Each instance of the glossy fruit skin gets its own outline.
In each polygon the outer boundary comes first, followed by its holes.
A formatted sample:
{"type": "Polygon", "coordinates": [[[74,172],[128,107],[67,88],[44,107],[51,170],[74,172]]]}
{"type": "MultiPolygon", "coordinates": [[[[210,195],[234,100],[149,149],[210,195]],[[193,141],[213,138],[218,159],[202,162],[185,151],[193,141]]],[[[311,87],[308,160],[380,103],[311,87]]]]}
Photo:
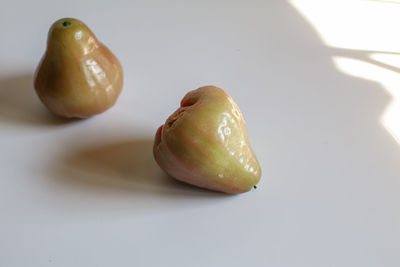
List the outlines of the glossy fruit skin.
{"type": "Polygon", "coordinates": [[[156,132],[153,150],[155,159],[159,166],[167,173],[178,180],[200,187],[233,194],[246,192],[259,182],[261,175],[261,169],[249,143],[246,127],[241,111],[231,97],[223,90],[214,86],[205,86],[187,93],[181,102],[181,107],[176,110],[156,132]]]}
{"type": "Polygon", "coordinates": [[[96,36],[92,32],[84,23],[76,19],[70,18],[65,18],[57,21],[50,28],[47,41],[47,49],[38,66],[35,75],[34,86],[38,96],[46,107],[58,116],[70,118],[87,118],[105,111],[114,105],[122,89],[123,83],[123,74],[121,64],[109,49],[97,40],[96,36]]]}

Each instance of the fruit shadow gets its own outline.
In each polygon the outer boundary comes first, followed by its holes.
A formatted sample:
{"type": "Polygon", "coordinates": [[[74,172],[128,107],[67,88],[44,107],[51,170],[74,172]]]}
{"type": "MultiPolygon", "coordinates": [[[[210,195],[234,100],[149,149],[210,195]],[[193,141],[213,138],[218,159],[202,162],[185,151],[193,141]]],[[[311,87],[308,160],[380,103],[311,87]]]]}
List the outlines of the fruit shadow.
{"type": "Polygon", "coordinates": [[[104,142],[86,147],[80,147],[72,150],[59,158],[52,175],[62,186],[77,187],[86,191],[90,191],[96,193],[107,191],[112,191],[117,193],[153,194],[161,196],[171,196],[218,197],[225,197],[230,196],[227,194],[206,190],[176,180],[164,173],[159,167],[155,161],[152,153],[153,139],[137,139],[104,143],[104,142]]]}
{"type": "Polygon", "coordinates": [[[40,101],[33,87],[33,75],[28,73],[23,73],[5,77],[0,77],[0,122],[25,126],[54,126],[69,123],[74,120],[69,120],[57,117],[46,110],[46,109],[40,101]]]}

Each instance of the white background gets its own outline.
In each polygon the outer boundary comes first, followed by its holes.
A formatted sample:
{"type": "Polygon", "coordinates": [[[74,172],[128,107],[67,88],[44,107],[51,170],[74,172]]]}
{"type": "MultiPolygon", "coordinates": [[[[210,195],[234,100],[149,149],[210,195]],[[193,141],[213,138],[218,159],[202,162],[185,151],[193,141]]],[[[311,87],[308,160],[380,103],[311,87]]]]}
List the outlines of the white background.
{"type": "Polygon", "coordinates": [[[308,266],[400,266],[400,146],[396,139],[396,124],[400,118],[390,106],[396,103],[396,79],[400,70],[395,64],[366,62],[365,51],[382,49],[382,53],[399,50],[398,30],[399,4],[394,1],[335,1],[323,4],[319,1],[227,1],[222,0],[84,1],[73,0],[55,1],[2,1],[0,11],[0,267],[73,266],[308,266]],[[183,95],[190,90],[211,84],[222,87],[236,100],[246,119],[250,140],[263,170],[263,176],[257,189],[241,195],[231,196],[199,189],[176,182],[164,174],[153,160],[151,149],[154,132],[178,106],[183,95]],[[83,20],[120,60],[124,68],[125,85],[117,104],[106,113],[87,120],[68,122],[52,117],[39,102],[32,87],[32,74],[44,51],[48,29],[53,22],[61,17],[75,17],[83,20]],[[379,69],[387,76],[361,77],[366,73],[379,74],[379,69]],[[367,47],[373,43],[380,47],[367,47]]]}

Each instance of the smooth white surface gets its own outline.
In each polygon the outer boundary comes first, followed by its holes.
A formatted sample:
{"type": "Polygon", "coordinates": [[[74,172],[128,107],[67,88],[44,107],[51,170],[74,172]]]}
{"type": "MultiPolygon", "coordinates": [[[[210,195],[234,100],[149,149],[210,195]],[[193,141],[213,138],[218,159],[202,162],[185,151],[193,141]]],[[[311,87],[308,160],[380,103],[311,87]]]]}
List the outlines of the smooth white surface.
{"type": "MultiPolygon", "coordinates": [[[[391,30],[398,37],[393,9],[399,6],[395,1],[344,1],[348,3],[385,5],[388,10],[386,20],[362,16],[381,24],[382,29],[364,29],[360,20],[363,9],[333,1],[328,6],[304,1],[116,1],[2,1],[0,15],[0,266],[278,266],[399,266],[400,230],[400,145],[382,117],[396,96],[385,88],[385,75],[366,81],[356,65],[343,65],[337,57],[365,61],[357,47],[357,31],[372,31],[362,35],[363,40],[372,42],[377,38],[390,38],[378,33],[391,30]],[[247,122],[250,140],[262,166],[263,176],[257,190],[238,196],[227,196],[179,184],[165,176],[152,159],[151,147],[154,132],[176,108],[186,92],[208,83],[220,86],[230,93],[241,108],[247,122]],[[47,31],[53,21],[65,16],[76,17],[86,22],[100,39],[119,57],[125,72],[125,87],[116,106],[104,114],[85,121],[63,123],[55,119],[42,106],[32,89],[32,74],[44,51],[47,31]],[[333,47],[346,41],[351,49],[333,47]],[[348,18],[348,24],[336,23],[339,18],[348,18]]],[[[399,72],[398,66],[391,66],[392,77],[399,72]]],[[[381,69],[389,65],[373,65],[381,69]]]]}

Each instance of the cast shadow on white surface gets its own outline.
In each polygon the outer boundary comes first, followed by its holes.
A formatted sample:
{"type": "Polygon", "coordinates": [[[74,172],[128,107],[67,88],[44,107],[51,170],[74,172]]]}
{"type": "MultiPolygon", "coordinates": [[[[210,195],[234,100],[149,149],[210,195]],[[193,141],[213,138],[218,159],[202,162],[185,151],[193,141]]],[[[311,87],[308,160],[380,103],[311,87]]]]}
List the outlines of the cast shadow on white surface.
{"type": "Polygon", "coordinates": [[[329,49],[331,50],[332,55],[338,57],[338,56],[342,57],[346,57],[359,60],[364,62],[367,63],[372,64],[378,67],[385,69],[389,71],[400,73],[400,68],[394,65],[393,65],[377,60],[371,56],[376,55],[400,56],[400,52],[385,51],[363,50],[362,50],[343,48],[330,47],[329,49]]]}
{"type": "Polygon", "coordinates": [[[55,126],[71,122],[71,120],[63,119],[55,116],[48,111],[46,109],[40,101],[33,87],[33,75],[28,73],[23,73],[19,74],[16,74],[12,76],[0,77],[0,123],[4,123],[25,126],[55,126]]]}
{"type": "Polygon", "coordinates": [[[199,188],[180,182],[170,177],[161,170],[153,158],[152,150],[153,144],[153,139],[138,139],[134,140],[130,140],[101,143],[85,147],[74,149],[62,155],[54,165],[52,176],[60,186],[73,187],[76,189],[83,189],[94,194],[109,191],[119,194],[153,194],[161,196],[212,197],[226,197],[228,195],[199,188]]]}

